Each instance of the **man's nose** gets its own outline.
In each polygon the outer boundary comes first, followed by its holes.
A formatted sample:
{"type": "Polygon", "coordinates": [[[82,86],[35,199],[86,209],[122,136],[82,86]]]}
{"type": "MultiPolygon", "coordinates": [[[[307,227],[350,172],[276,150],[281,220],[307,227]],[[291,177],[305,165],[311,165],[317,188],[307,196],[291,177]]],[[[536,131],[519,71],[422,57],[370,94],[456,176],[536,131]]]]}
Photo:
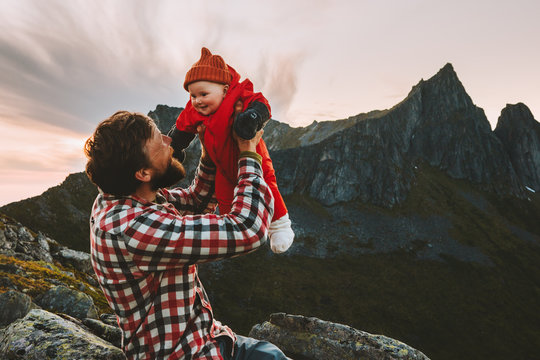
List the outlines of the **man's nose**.
{"type": "Polygon", "coordinates": [[[172,138],[166,135],[163,135],[164,142],[168,145],[170,145],[172,141],[172,138]]]}

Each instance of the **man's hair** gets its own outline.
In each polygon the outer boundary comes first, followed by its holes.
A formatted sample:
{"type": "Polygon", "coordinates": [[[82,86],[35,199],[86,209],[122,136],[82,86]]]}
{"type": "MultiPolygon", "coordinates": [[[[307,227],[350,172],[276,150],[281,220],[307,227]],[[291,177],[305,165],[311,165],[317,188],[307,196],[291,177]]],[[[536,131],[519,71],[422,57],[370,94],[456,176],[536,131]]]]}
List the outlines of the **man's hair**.
{"type": "Polygon", "coordinates": [[[142,168],[149,167],[150,163],[145,150],[146,143],[152,136],[153,120],[142,114],[123,111],[119,111],[99,124],[94,133],[85,143],[84,151],[88,159],[86,166],[86,172],[91,181],[99,187],[103,192],[118,196],[123,196],[133,194],[142,181],[135,178],[135,173],[142,168]]]}

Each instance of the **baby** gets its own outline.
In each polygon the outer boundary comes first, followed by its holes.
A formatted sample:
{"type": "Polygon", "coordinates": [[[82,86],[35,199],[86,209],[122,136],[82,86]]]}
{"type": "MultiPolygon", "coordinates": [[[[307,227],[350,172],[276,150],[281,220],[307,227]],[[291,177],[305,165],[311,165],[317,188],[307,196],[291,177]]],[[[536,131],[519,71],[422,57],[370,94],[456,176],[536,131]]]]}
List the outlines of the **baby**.
{"type": "MultiPolygon", "coordinates": [[[[255,136],[256,132],[263,128],[270,118],[270,105],[261,93],[254,93],[252,83],[247,78],[240,83],[240,75],[218,55],[212,55],[208,49],[203,47],[200,58],[185,75],[184,88],[190,93],[190,99],[168,135],[173,139],[171,145],[174,149],[174,156],[183,162],[185,155],[184,150],[194,138],[197,126],[203,123],[206,127],[205,135],[203,140],[205,148],[217,167],[215,186],[215,192],[221,214],[226,214],[231,210],[237,178],[238,149],[232,135],[232,128],[240,138],[250,139],[255,136]],[[243,103],[242,111],[235,117],[235,109],[243,103]]],[[[273,252],[281,253],[287,250],[292,244],[294,237],[287,209],[278,188],[273,166],[265,142],[261,139],[256,151],[262,158],[263,177],[273,192],[274,201],[274,215],[269,229],[270,245],[273,252]]]]}

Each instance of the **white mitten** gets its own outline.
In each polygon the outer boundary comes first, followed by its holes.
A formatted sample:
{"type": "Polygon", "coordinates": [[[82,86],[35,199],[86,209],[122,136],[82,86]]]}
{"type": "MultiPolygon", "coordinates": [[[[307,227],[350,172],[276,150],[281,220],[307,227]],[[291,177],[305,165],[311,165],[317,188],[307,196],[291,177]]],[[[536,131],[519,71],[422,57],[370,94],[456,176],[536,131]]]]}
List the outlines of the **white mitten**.
{"type": "Polygon", "coordinates": [[[285,215],[278,219],[271,222],[269,229],[270,244],[271,250],[275,253],[283,253],[292,245],[294,237],[294,233],[291,227],[291,222],[287,213],[285,215]]]}

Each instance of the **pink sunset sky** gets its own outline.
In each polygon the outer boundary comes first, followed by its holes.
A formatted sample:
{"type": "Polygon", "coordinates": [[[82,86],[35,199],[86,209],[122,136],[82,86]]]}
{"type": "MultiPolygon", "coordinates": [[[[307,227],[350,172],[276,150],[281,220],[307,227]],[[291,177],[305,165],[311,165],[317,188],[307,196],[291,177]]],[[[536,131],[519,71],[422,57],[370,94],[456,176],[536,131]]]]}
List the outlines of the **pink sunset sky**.
{"type": "Polygon", "coordinates": [[[271,101],[274,119],[296,126],[304,126],[314,121],[335,120],[377,109],[386,109],[401,101],[418,81],[432,76],[450,61],[475,104],[484,109],[493,129],[502,108],[508,103],[524,102],[538,119],[540,112],[540,2],[531,0],[499,1],[382,0],[334,1],[315,0],[239,1],[122,0],[108,1],[3,0],[0,6],[0,205],[37,195],[62,181],[70,173],[83,171],[85,162],[82,147],[98,123],[119,109],[148,113],[159,104],[181,107],[187,102],[187,95],[181,86],[186,71],[199,57],[201,45],[221,55],[271,101]]]}

